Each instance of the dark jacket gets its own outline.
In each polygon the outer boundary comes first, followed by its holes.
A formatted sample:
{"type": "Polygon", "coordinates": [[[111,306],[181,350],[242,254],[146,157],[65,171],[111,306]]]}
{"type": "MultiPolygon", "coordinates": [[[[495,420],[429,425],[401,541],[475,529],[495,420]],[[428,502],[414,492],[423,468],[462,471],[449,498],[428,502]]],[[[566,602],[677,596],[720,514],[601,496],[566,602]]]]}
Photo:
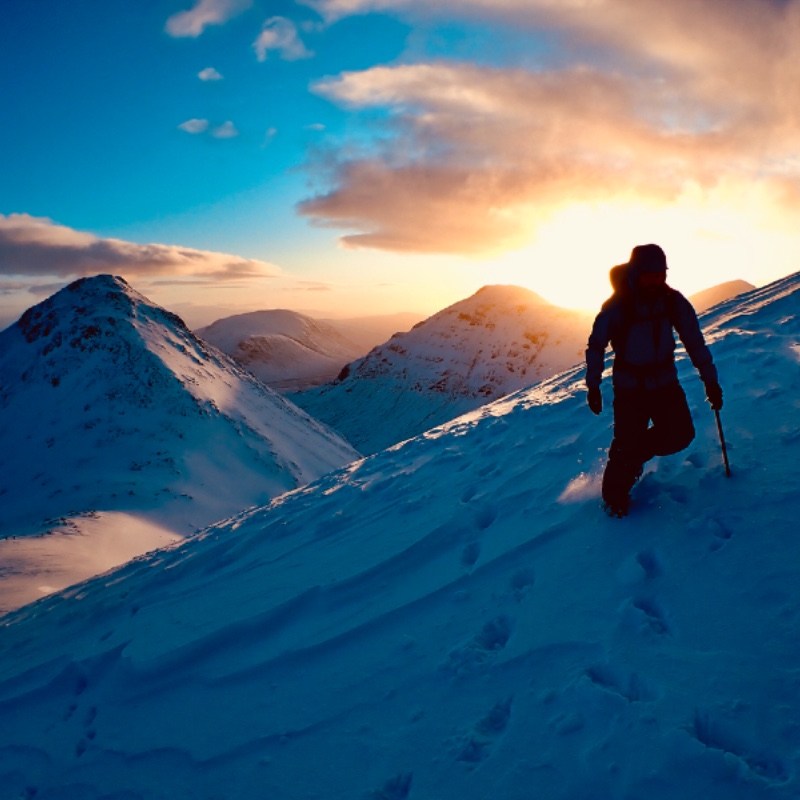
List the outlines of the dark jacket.
{"type": "Polygon", "coordinates": [[[631,292],[617,292],[605,302],[593,325],[586,352],[586,383],[589,388],[600,386],[606,348],[610,342],[614,351],[613,382],[615,388],[638,388],[657,389],[677,380],[677,371],[674,361],[675,341],[673,329],[677,332],[692,362],[704,382],[717,382],[717,372],[700,328],[695,311],[691,304],[680,292],[665,286],[663,292],[650,299],[631,292]]]}

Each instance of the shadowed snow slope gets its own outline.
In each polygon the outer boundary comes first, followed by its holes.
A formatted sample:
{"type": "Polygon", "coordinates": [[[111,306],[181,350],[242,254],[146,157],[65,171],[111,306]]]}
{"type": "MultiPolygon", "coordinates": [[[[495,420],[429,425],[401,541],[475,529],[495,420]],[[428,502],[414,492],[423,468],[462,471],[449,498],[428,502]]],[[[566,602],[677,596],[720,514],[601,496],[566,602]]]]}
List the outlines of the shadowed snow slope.
{"type": "Polygon", "coordinates": [[[346,363],[366,352],[342,335],[333,325],[287,310],[265,310],[227,317],[197,331],[197,335],[214,345],[251,371],[258,379],[275,390],[300,389],[333,380],[346,363]]]}
{"type": "Polygon", "coordinates": [[[797,533],[800,438],[797,421],[800,392],[800,276],[796,275],[717,308],[703,318],[726,392],[725,421],[734,473],[724,476],[713,417],[704,402],[701,384],[683,355],[679,363],[699,434],[687,452],[652,462],[636,490],[633,513],[624,520],[607,519],[598,508],[598,483],[612,420],[589,413],[578,369],[515,394],[212,528],[179,547],[150,554],[118,570],[4,617],[0,634],[0,782],[9,798],[228,798],[442,800],[617,798],[623,800],[787,800],[800,796],[800,712],[797,665],[800,661],[800,538],[797,533]]]}
{"type": "MultiPolygon", "coordinates": [[[[0,554],[7,565],[13,543],[8,537],[39,533],[58,526],[65,534],[81,535],[85,523],[99,534],[98,524],[80,516],[92,512],[123,512],[152,521],[160,534],[185,535],[251,505],[260,504],[353,460],[358,455],[339,437],[280,396],[262,386],[227,357],[198,340],[176,316],[150,303],[120,278],[101,276],[79,280],[25,313],[17,323],[0,333],[0,450],[5,456],[0,480],[0,554]]],[[[140,550],[129,540],[119,561],[153,547],[150,534],[140,550]]],[[[109,526],[124,518],[106,517],[109,526]]]]}
{"type": "Polygon", "coordinates": [[[363,453],[375,452],[525,386],[530,386],[581,361],[590,326],[589,316],[553,306],[529,290],[513,286],[487,286],[469,298],[447,308],[415,326],[410,332],[397,334],[363,358],[347,366],[337,382],[295,395],[293,399],[310,413],[340,431],[363,453]]]}

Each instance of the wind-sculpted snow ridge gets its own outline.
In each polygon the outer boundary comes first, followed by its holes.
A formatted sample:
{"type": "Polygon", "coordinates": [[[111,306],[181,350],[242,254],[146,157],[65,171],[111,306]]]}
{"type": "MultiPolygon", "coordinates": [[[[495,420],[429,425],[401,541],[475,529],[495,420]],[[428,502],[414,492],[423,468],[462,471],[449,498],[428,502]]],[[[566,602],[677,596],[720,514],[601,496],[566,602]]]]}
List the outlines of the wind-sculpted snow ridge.
{"type": "Polygon", "coordinates": [[[612,418],[590,414],[577,368],[334,473],[208,530],[182,546],[154,553],[117,571],[6,616],[0,637],[0,780],[9,797],[52,798],[274,797],[289,800],[375,798],[441,800],[619,798],[734,800],[793,800],[800,795],[800,709],[797,698],[800,549],[797,527],[800,444],[798,428],[800,274],[719,307],[704,317],[726,394],[725,423],[734,477],[724,477],[715,425],[692,366],[681,356],[680,369],[699,435],[686,452],[651,463],[636,490],[633,513],[624,520],[609,519],[599,510],[598,485],[612,418]]]}
{"type": "Polygon", "coordinates": [[[552,306],[531,291],[513,286],[486,286],[471,297],[449,307],[415,326],[410,332],[397,334],[361,359],[345,367],[335,383],[293,395],[293,399],[313,415],[331,425],[364,453],[375,452],[509,393],[544,380],[581,361],[591,323],[586,315],[552,306]]]}
{"type": "Polygon", "coordinates": [[[99,560],[89,553],[81,579],[174,537],[187,535],[246,506],[261,504],[359,456],[337,435],[251,377],[226,356],[195,338],[177,316],[149,302],[120,278],[99,276],[77,281],[25,313],[16,324],[0,333],[0,447],[7,466],[0,475],[0,556],[7,567],[0,579],[0,611],[9,606],[3,588],[8,579],[64,586],[63,578],[31,577],[32,561],[50,560],[52,567],[61,566],[62,555],[55,556],[51,548],[79,542],[79,537],[118,531],[92,546],[99,560]],[[8,538],[54,531],[73,535],[15,542],[8,538]],[[139,547],[129,531],[150,521],[139,547]]]}

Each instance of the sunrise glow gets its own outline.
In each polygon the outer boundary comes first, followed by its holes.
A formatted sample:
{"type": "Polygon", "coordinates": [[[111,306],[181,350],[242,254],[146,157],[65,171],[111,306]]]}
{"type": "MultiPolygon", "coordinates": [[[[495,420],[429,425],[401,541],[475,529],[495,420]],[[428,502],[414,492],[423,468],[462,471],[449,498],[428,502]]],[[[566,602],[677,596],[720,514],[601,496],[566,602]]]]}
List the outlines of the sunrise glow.
{"type": "Polygon", "coordinates": [[[75,278],[105,272],[121,275],[198,326],[231,312],[283,306],[335,316],[410,310],[431,313],[487,283],[516,283],[568,307],[593,309],[608,293],[607,270],[641,242],[656,241],[668,252],[671,282],[688,293],[737,278],[760,285],[795,271],[800,263],[798,129],[800,1],[711,3],[606,0],[602,3],[554,3],[543,0],[442,0],[303,0],[277,12],[267,0],[200,0],[140,6],[124,21],[125,50],[141,54],[135,62],[119,53],[120,20],[108,4],[90,0],[76,13],[53,1],[45,18],[21,1],[3,9],[8,46],[0,49],[4,107],[13,124],[0,129],[4,168],[0,191],[0,325],[7,324],[41,296],[75,278]],[[57,57],[58,72],[37,67],[57,57]],[[687,39],[686,30],[703,30],[704,37],[687,39]]]}

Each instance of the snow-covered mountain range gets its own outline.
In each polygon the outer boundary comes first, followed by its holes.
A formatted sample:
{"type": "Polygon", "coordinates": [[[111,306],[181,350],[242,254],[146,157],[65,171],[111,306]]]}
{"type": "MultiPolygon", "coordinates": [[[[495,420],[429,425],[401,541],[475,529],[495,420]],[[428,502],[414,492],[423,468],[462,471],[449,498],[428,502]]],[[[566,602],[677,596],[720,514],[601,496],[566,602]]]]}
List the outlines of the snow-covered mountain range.
{"type": "Polygon", "coordinates": [[[4,563],[0,608],[8,608],[9,591],[28,601],[54,586],[63,586],[132,557],[171,537],[187,535],[246,506],[260,504],[355,459],[358,454],[338,436],[280,396],[261,385],[226,356],[196,338],[175,315],[149,302],[120,278],[100,276],[77,281],[25,313],[18,322],[0,333],[0,450],[5,456],[0,478],[0,556],[4,563]],[[63,550],[56,559],[53,540],[11,539],[58,530],[63,550]],[[47,575],[29,572],[41,549],[46,548],[49,563],[37,565],[47,575]]]}
{"type": "Polygon", "coordinates": [[[281,392],[302,390],[334,380],[346,364],[363,355],[397,331],[407,329],[420,320],[419,315],[404,313],[357,318],[319,319],[290,310],[274,309],[246,313],[226,317],[196,331],[197,335],[229,355],[251,372],[267,386],[281,392]]]}
{"type": "Polygon", "coordinates": [[[196,331],[197,335],[229,355],[249,370],[263,383],[276,390],[301,389],[327,382],[334,379],[345,364],[363,354],[361,347],[344,336],[332,325],[292,311],[278,309],[252,312],[224,318],[196,331]]]}
{"type": "Polygon", "coordinates": [[[338,430],[361,451],[370,454],[513,391],[556,374],[582,359],[591,320],[587,315],[553,306],[531,291],[515,286],[486,286],[472,296],[445,309],[415,326],[411,331],[394,335],[390,340],[348,366],[334,383],[293,395],[292,399],[315,416],[338,430]]]}
{"type": "Polygon", "coordinates": [[[725,478],[714,421],[699,380],[684,354],[678,364],[699,434],[686,452],[650,462],[626,520],[609,519],[598,509],[599,477],[611,432],[608,410],[598,419],[587,410],[580,368],[523,390],[210,529],[178,547],[164,550],[6,616],[0,629],[0,782],[8,798],[230,798],[436,800],[623,798],[630,800],[795,800],[800,794],[800,713],[797,666],[800,661],[800,542],[796,525],[800,479],[800,273],[717,307],[702,319],[725,391],[724,420],[734,475],[725,478]]]}

